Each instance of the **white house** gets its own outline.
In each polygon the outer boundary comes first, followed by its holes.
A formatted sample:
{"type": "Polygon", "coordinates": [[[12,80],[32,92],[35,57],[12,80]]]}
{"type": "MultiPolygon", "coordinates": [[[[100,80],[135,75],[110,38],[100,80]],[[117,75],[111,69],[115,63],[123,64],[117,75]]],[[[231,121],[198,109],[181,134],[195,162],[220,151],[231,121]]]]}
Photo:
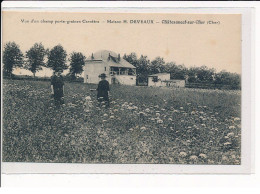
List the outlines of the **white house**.
{"type": "Polygon", "coordinates": [[[120,58],[120,54],[116,54],[115,52],[104,50],[102,50],[92,54],[91,56],[87,58],[86,63],[83,69],[84,71],[84,83],[93,83],[97,84],[100,80],[99,75],[103,73],[107,74],[107,79],[109,83],[115,84],[116,83],[124,85],[136,85],[136,68],[121,57],[120,58]]]}
{"type": "Polygon", "coordinates": [[[170,79],[170,73],[160,73],[156,74],[150,75],[148,77],[148,86],[163,87],[185,87],[185,80],[182,80],[170,79]]]}

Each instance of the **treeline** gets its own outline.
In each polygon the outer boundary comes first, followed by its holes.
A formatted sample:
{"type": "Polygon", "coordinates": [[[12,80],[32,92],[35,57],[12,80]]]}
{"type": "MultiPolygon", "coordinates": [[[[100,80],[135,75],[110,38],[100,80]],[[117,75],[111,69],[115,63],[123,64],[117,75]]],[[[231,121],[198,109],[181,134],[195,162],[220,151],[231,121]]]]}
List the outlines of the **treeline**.
{"type": "Polygon", "coordinates": [[[172,79],[177,79],[186,80],[186,83],[208,84],[219,85],[227,85],[232,86],[229,88],[236,89],[241,89],[241,76],[236,73],[232,73],[224,71],[218,72],[213,68],[209,68],[205,66],[197,67],[192,67],[188,68],[183,65],[178,65],[173,62],[165,62],[163,58],[157,56],[154,60],[150,61],[147,56],[141,55],[139,59],[135,53],[132,53],[128,55],[124,55],[124,59],[136,67],[137,75],[137,79],[139,83],[147,82],[148,75],[159,73],[170,73],[172,79]]]}
{"type": "Polygon", "coordinates": [[[40,71],[44,67],[50,68],[54,71],[63,71],[69,68],[69,73],[65,76],[72,79],[76,79],[76,76],[82,73],[85,62],[86,57],[82,53],[78,52],[72,52],[68,57],[67,53],[61,45],[57,45],[50,49],[46,48],[40,43],[36,43],[28,50],[23,54],[19,46],[14,42],[9,42],[4,45],[3,56],[3,75],[6,77],[13,77],[13,71],[16,67],[21,68],[31,71],[34,77],[35,77],[36,72],[40,71]],[[69,66],[67,63],[67,57],[69,62],[69,66]]]}
{"type": "MultiPolygon", "coordinates": [[[[77,76],[83,72],[83,68],[85,64],[86,58],[81,52],[73,52],[68,55],[65,49],[61,45],[57,45],[50,49],[43,46],[42,43],[36,43],[28,50],[23,54],[20,49],[19,45],[14,42],[9,42],[4,45],[3,56],[3,70],[4,76],[11,77],[14,69],[18,67],[26,69],[32,72],[35,78],[36,72],[41,71],[43,66],[49,68],[55,71],[63,71],[69,68],[69,72],[66,76],[67,79],[75,80],[77,76]]],[[[153,60],[149,60],[147,56],[142,55],[138,58],[135,52],[123,56],[124,59],[136,67],[137,75],[137,83],[147,83],[148,75],[159,73],[170,73],[172,79],[182,79],[186,80],[186,83],[207,84],[230,85],[232,89],[241,89],[241,76],[235,73],[231,73],[224,71],[218,72],[213,68],[209,68],[205,66],[188,68],[183,65],[178,65],[173,62],[165,62],[163,58],[157,57],[153,60]]]]}

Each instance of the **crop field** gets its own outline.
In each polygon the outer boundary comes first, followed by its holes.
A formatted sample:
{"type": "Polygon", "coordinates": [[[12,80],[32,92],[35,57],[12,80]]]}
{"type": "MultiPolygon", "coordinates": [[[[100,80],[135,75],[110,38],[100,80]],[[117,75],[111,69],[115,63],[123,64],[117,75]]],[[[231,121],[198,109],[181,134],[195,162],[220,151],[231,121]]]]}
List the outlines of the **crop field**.
{"type": "Polygon", "coordinates": [[[96,98],[96,92],[89,89],[94,89],[98,86],[79,83],[65,83],[65,105],[57,109],[50,94],[50,83],[42,81],[8,80],[3,80],[3,134],[3,162],[46,162],[79,163],[135,163],[208,164],[234,164],[239,165],[241,161],[240,155],[241,147],[241,113],[240,109],[241,91],[229,91],[180,88],[173,89],[115,85],[111,85],[110,108],[99,107],[96,98]],[[84,107],[87,95],[91,97],[94,107],[87,113],[84,107]]]}

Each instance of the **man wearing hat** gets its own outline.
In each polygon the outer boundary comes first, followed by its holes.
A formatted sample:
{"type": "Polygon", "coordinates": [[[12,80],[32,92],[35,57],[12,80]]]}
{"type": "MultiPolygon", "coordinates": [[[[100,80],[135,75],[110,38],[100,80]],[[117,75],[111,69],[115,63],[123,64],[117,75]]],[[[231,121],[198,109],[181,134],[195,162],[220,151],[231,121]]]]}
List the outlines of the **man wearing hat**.
{"type": "Polygon", "coordinates": [[[110,90],[109,86],[109,82],[105,79],[107,77],[106,74],[102,73],[102,74],[98,76],[102,79],[101,80],[98,85],[97,92],[97,98],[100,103],[105,102],[107,108],[108,106],[109,108],[109,99],[108,95],[110,90]]]}
{"type": "Polygon", "coordinates": [[[54,73],[52,77],[51,78],[51,87],[53,98],[54,96],[55,105],[59,107],[62,104],[64,104],[64,98],[63,100],[64,95],[63,90],[64,92],[64,83],[62,75],[61,76],[62,70],[58,69],[57,71],[54,71],[54,73]]]}

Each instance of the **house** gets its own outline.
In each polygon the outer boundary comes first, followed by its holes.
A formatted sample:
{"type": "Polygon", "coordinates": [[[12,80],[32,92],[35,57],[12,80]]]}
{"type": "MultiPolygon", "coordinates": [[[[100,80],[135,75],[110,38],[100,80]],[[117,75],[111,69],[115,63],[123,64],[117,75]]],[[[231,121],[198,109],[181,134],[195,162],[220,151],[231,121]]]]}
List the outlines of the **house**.
{"type": "Polygon", "coordinates": [[[170,79],[170,73],[160,73],[156,74],[150,75],[148,77],[148,86],[163,87],[185,87],[185,80],[182,80],[170,79]]]}
{"type": "Polygon", "coordinates": [[[104,50],[102,50],[92,54],[91,56],[87,58],[86,63],[83,69],[84,73],[84,83],[92,83],[97,84],[100,80],[99,75],[103,73],[107,74],[107,79],[110,84],[134,85],[136,85],[136,68],[132,65],[122,58],[121,59],[120,54],[116,54],[115,52],[104,50]]]}

